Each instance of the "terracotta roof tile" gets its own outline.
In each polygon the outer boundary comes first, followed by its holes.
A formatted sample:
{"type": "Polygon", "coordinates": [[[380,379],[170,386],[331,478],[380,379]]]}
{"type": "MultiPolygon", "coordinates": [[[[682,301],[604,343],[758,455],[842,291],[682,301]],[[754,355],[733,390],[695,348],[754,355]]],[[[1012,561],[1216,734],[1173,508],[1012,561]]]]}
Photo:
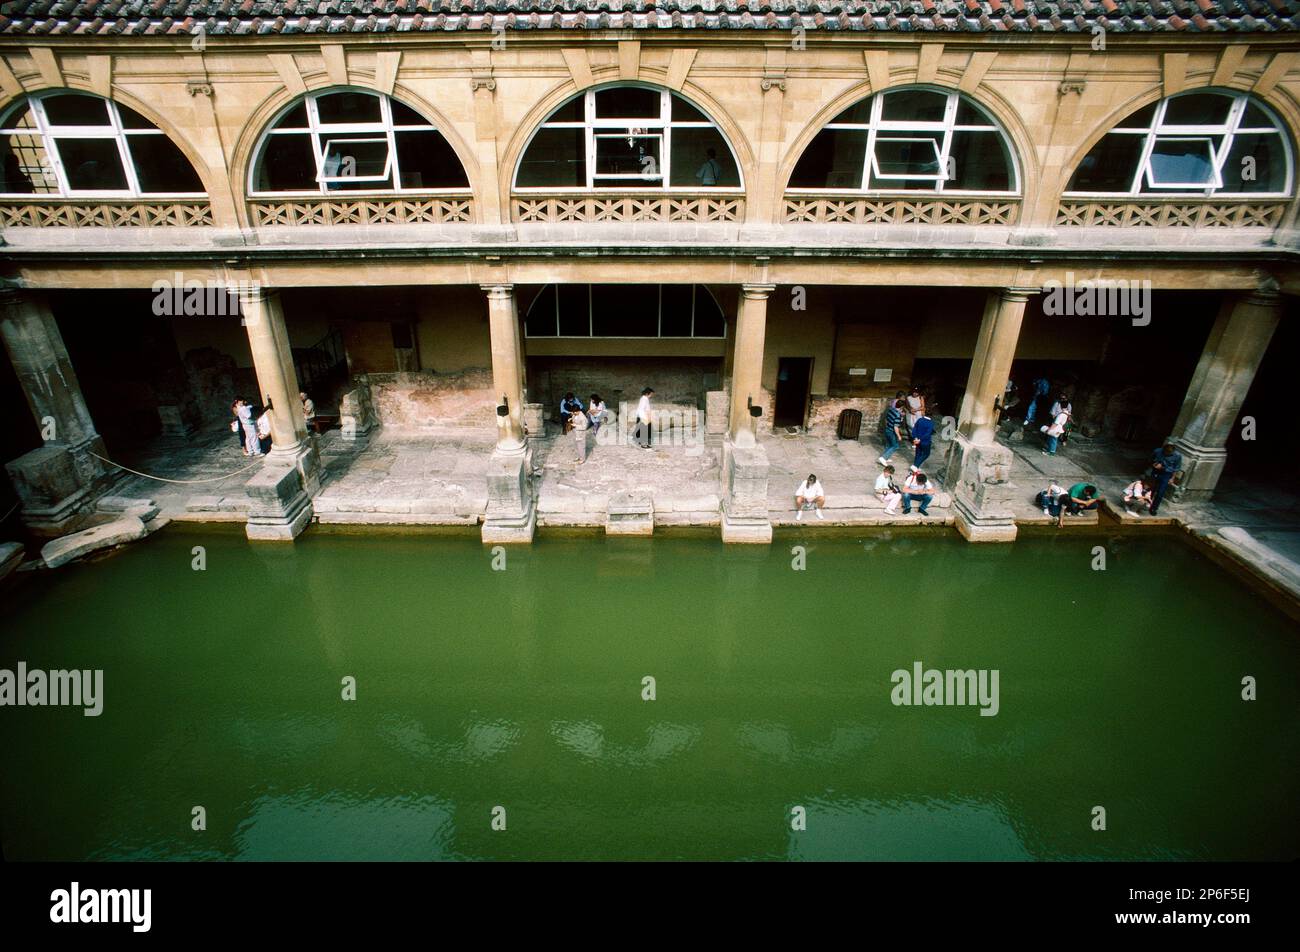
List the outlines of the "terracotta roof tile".
{"type": "Polygon", "coordinates": [[[798,24],[811,31],[988,32],[1088,32],[1105,17],[1108,32],[1293,32],[1300,26],[1300,0],[12,0],[0,3],[0,34],[59,35],[177,35],[203,30],[212,35],[260,36],[287,33],[359,33],[464,30],[634,29],[787,30],[798,24]]]}

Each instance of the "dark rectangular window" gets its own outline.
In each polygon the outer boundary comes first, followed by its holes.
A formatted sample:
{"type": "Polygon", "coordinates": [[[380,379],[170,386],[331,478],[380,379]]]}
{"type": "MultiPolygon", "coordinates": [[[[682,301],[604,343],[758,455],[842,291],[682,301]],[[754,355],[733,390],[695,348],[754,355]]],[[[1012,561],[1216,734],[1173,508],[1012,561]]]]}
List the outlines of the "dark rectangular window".
{"type": "Polygon", "coordinates": [[[542,288],[527,311],[525,322],[525,334],[530,337],[555,337],[557,332],[556,315],[556,286],[552,284],[542,288]]]}
{"type": "Polygon", "coordinates": [[[558,290],[559,312],[559,332],[561,336],[591,336],[589,299],[589,289],[587,285],[560,285],[558,290]]]}
{"type": "Polygon", "coordinates": [[[127,183],[116,140],[112,139],[67,139],[59,138],[56,143],[70,187],[76,190],[127,190],[127,183]]]}
{"type": "Polygon", "coordinates": [[[691,337],[693,285],[662,285],[660,335],[664,337],[691,337]]]}
{"type": "Polygon", "coordinates": [[[659,289],[657,285],[592,285],[592,335],[599,337],[658,337],[659,289]]]}
{"type": "Polygon", "coordinates": [[[520,187],[586,187],[586,164],[585,129],[540,129],[530,144],[520,165],[516,185],[520,187]]]}

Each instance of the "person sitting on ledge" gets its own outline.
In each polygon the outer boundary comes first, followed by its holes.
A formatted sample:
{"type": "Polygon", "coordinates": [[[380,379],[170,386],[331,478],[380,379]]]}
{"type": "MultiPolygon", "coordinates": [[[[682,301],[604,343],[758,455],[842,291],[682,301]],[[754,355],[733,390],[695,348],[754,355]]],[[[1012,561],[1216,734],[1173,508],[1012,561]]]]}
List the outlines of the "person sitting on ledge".
{"type": "Polygon", "coordinates": [[[803,513],[806,508],[813,508],[818,519],[824,519],[821,510],[825,503],[825,496],[823,488],[815,474],[810,474],[805,481],[800,484],[796,491],[795,497],[797,513],[796,521],[802,521],[803,513]]]}
{"type": "Polygon", "coordinates": [[[1152,491],[1146,480],[1140,477],[1125,488],[1123,498],[1123,505],[1126,512],[1133,514],[1136,510],[1145,508],[1150,511],[1152,504],[1152,491]]]}
{"type": "Polygon", "coordinates": [[[914,500],[919,501],[919,515],[928,517],[928,507],[933,498],[930,489],[927,476],[922,472],[914,471],[905,479],[903,498],[903,511],[905,515],[911,513],[911,505],[914,500]]]}
{"type": "Polygon", "coordinates": [[[1081,482],[1073,485],[1070,489],[1065,501],[1066,505],[1058,519],[1058,527],[1062,524],[1066,510],[1071,515],[1077,515],[1084,510],[1095,510],[1099,508],[1102,497],[1095,485],[1081,482]]]}
{"type": "Polygon", "coordinates": [[[1043,514],[1060,519],[1063,502],[1062,498],[1067,492],[1053,479],[1048,488],[1038,493],[1034,503],[1043,510],[1043,514]]]}
{"type": "Polygon", "coordinates": [[[884,512],[888,515],[896,515],[898,502],[902,499],[902,495],[893,481],[894,466],[885,466],[880,476],[875,481],[875,495],[885,502],[884,512]]]}

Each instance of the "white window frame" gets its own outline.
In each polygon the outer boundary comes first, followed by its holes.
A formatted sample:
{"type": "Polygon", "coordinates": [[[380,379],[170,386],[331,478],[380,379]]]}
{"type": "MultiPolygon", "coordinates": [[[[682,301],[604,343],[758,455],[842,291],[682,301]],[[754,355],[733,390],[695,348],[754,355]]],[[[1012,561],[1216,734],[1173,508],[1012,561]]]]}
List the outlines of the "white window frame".
{"type": "Polygon", "coordinates": [[[1221,166],[1223,160],[1215,146],[1213,137],[1207,136],[1173,136],[1164,135],[1152,137],[1149,141],[1143,174],[1152,188],[1199,190],[1210,188],[1217,189],[1222,187],[1221,166]],[[1157,182],[1156,170],[1151,161],[1157,146],[1163,143],[1177,143],[1179,142],[1195,142],[1204,144],[1208,152],[1211,182],[1157,182]]]}
{"type": "MultiPolygon", "coordinates": [[[[428,121],[417,124],[398,124],[393,117],[391,97],[374,91],[348,87],[332,87],[312,92],[288,105],[262,134],[249,167],[247,188],[249,198],[287,198],[317,195],[364,198],[373,195],[409,194],[430,195],[465,195],[471,190],[469,185],[447,188],[407,187],[401,186],[401,170],[395,136],[401,132],[442,132],[428,121]],[[317,189],[281,190],[257,190],[256,181],[268,145],[272,136],[307,136],[315,159],[317,189]],[[336,135],[372,134],[369,138],[351,141],[388,141],[388,161],[385,176],[332,176],[324,173],[325,146],[336,135]],[[379,99],[380,119],[376,122],[328,123],[321,120],[318,105],[319,98],[340,93],[355,93],[379,99]],[[300,105],[305,108],[307,125],[281,128],[279,124],[300,105]],[[328,186],[348,182],[374,182],[381,186],[373,189],[336,189],[328,186]],[[382,185],[391,178],[392,185],[382,185]]],[[[462,165],[460,170],[469,178],[462,165]]]]}
{"type": "MultiPolygon", "coordinates": [[[[521,153],[512,178],[512,193],[531,194],[578,191],[617,194],[617,188],[595,185],[596,181],[625,180],[631,185],[643,183],[640,188],[650,191],[686,194],[704,191],[744,194],[743,172],[735,156],[735,150],[724,131],[713,121],[672,120],[672,90],[633,83],[619,83],[590,89],[583,93],[583,121],[543,121],[533,132],[521,153]],[[519,186],[517,182],[522,161],[539,132],[553,129],[575,129],[584,131],[585,155],[585,184],[578,186],[519,186]],[[691,128],[715,130],[729,151],[741,183],[735,186],[671,185],[672,131],[691,128]],[[596,139],[614,136],[626,138],[628,134],[618,135],[622,130],[639,130],[637,135],[657,135],[661,137],[661,157],[657,175],[635,174],[609,175],[596,173],[596,139]],[[659,116],[655,117],[615,118],[596,116],[596,94],[617,88],[634,88],[658,93],[660,100],[659,116]]],[[[552,115],[571,103],[570,98],[557,106],[552,115]]],[[[684,102],[704,115],[703,111],[682,96],[684,102]]]]}
{"type": "Polygon", "coordinates": [[[0,129],[0,135],[12,136],[17,135],[39,138],[58,186],[58,192],[0,193],[0,197],[18,197],[36,201],[46,198],[134,198],[189,199],[206,196],[207,192],[146,192],[140,187],[138,174],[129,147],[129,139],[138,136],[167,136],[164,131],[155,127],[144,129],[126,128],[122,122],[117,105],[113,100],[73,89],[58,89],[28,96],[13,103],[8,110],[10,115],[20,114],[25,104],[34,124],[31,128],[5,126],[0,129]],[[57,143],[57,139],[99,139],[114,140],[127,184],[124,189],[72,189],[57,143]],[[104,103],[109,124],[88,126],[61,126],[51,122],[44,108],[44,99],[65,95],[83,97],[104,103]]]}
{"type": "MultiPolygon", "coordinates": [[[[1007,133],[982,107],[956,90],[920,85],[891,88],[870,97],[870,114],[867,122],[829,122],[817,131],[865,131],[868,138],[858,187],[788,188],[788,192],[800,194],[866,194],[897,193],[903,195],[941,194],[959,196],[1018,196],[1020,192],[1020,175],[1015,149],[1007,133]],[[947,186],[952,145],[955,133],[975,132],[1000,136],[1008,160],[1011,178],[1008,189],[1002,191],[959,189],[947,186]],[[941,134],[936,142],[940,170],[938,174],[883,174],[878,172],[875,151],[877,139],[888,140],[924,137],[892,135],[888,133],[913,133],[934,132],[941,134]],[[946,95],[943,118],[938,120],[883,119],[885,97],[898,92],[922,91],[946,95]],[[982,124],[957,123],[956,116],[963,102],[986,121],[982,124]],[[903,189],[887,183],[900,181],[933,181],[934,189],[903,189]]],[[[840,115],[851,105],[840,110],[840,115]]]]}
{"type": "Polygon", "coordinates": [[[1159,100],[1147,127],[1124,126],[1123,122],[1106,132],[1098,142],[1111,135],[1144,136],[1142,147],[1127,190],[1103,191],[1066,191],[1063,198],[1109,198],[1210,197],[1256,199],[1290,197],[1294,181],[1294,155],[1290,139],[1273,110],[1248,93],[1209,88],[1193,90],[1159,100]],[[1223,168],[1238,136],[1277,135],[1280,141],[1286,165],[1283,190],[1279,191],[1228,192],[1223,189],[1223,168]],[[1150,163],[1151,154],[1158,140],[1209,138],[1214,159],[1214,183],[1156,183],[1150,163]],[[1165,119],[1170,101],[1185,96],[1206,94],[1232,98],[1226,119],[1222,123],[1184,125],[1168,123],[1165,119]],[[1252,104],[1274,123],[1270,128],[1243,125],[1246,113],[1252,104]],[[1220,138],[1218,149],[1213,148],[1213,138],[1220,138]]]}
{"type": "Polygon", "coordinates": [[[685,285],[692,288],[691,303],[691,330],[688,336],[663,334],[663,283],[656,285],[657,305],[657,331],[655,336],[621,336],[595,335],[592,284],[580,285],[586,289],[588,320],[588,331],[587,335],[559,334],[559,284],[544,285],[530,303],[522,322],[525,338],[531,337],[538,340],[566,339],[571,340],[624,340],[633,341],[656,340],[727,340],[727,327],[726,312],[708,287],[703,284],[685,285]],[[696,315],[696,288],[702,289],[711,299],[723,319],[721,335],[697,335],[695,331],[696,315]],[[547,287],[554,287],[554,334],[528,335],[527,325],[535,306],[547,287]]]}

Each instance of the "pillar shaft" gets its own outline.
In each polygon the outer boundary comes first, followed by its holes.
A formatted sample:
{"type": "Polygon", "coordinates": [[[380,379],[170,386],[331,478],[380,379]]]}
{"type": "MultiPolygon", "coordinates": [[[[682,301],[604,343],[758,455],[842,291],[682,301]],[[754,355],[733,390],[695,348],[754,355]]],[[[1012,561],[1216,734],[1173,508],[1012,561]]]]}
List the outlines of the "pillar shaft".
{"type": "Polygon", "coordinates": [[[29,291],[8,290],[0,300],[0,333],[37,426],[46,442],[58,441],[74,446],[82,446],[99,439],[56,322],[43,296],[29,291]]]}
{"type": "Polygon", "coordinates": [[[994,404],[1003,395],[1010,372],[1027,301],[1034,289],[1009,288],[990,294],[985,308],[970,374],[960,408],[959,430],[975,444],[993,444],[996,431],[994,404]]]}
{"type": "Polygon", "coordinates": [[[271,419],[273,451],[296,454],[308,443],[306,425],[301,409],[298,384],[280,298],[276,291],[258,286],[239,286],[238,293],[261,397],[272,408],[271,419]]]}
{"type": "Polygon", "coordinates": [[[1182,450],[1184,458],[1184,477],[1180,485],[1185,492],[1207,492],[1215,488],[1226,461],[1225,446],[1279,320],[1281,307],[1280,296],[1274,292],[1256,292],[1226,300],[1211,330],[1173,430],[1171,441],[1182,450]]]}
{"type": "Polygon", "coordinates": [[[507,416],[498,420],[498,446],[502,448],[517,448],[522,445],[523,437],[522,415],[523,411],[522,381],[523,377],[522,344],[513,285],[507,284],[481,285],[488,298],[490,342],[491,346],[494,396],[498,400],[503,400],[509,412],[507,416]]]}
{"type": "Polygon", "coordinates": [[[743,285],[736,327],[732,373],[732,386],[729,422],[729,438],[739,446],[753,445],[754,423],[749,410],[751,400],[754,406],[761,406],[762,381],[768,297],[775,287],[771,285],[743,285]]]}

